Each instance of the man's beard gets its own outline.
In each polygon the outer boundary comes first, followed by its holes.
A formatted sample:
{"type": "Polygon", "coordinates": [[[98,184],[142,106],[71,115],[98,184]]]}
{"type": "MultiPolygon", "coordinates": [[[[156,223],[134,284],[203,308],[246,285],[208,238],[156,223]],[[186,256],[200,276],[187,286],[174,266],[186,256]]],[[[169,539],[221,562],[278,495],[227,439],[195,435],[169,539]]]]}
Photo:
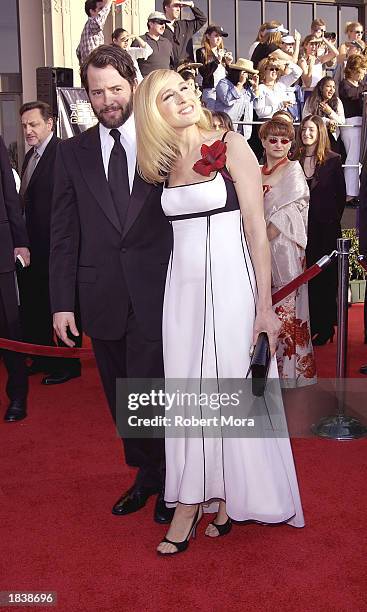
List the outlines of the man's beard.
{"type": "Polygon", "coordinates": [[[109,129],[118,128],[122,126],[127,120],[130,116],[132,112],[133,108],[133,99],[132,94],[129,101],[123,108],[121,105],[115,103],[108,106],[103,109],[98,111],[94,109],[94,111],[100,123],[104,126],[109,129]],[[114,118],[110,117],[106,112],[111,110],[118,111],[122,111],[114,118]]]}

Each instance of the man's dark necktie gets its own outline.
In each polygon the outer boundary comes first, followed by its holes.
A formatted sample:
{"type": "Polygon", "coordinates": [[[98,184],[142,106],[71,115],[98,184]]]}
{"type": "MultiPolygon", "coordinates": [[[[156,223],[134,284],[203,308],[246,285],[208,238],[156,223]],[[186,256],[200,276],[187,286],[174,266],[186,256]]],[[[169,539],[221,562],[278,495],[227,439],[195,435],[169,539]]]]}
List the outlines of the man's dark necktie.
{"type": "Polygon", "coordinates": [[[21,181],[20,196],[24,196],[34,171],[40,158],[38,151],[34,148],[33,152],[29,160],[21,181]]]}
{"type": "Polygon", "coordinates": [[[113,138],[115,142],[111,153],[108,168],[108,181],[113,201],[121,223],[122,228],[123,228],[130,200],[130,191],[127,158],[125,150],[121,144],[120,137],[120,131],[117,129],[111,129],[110,134],[113,138]]]}

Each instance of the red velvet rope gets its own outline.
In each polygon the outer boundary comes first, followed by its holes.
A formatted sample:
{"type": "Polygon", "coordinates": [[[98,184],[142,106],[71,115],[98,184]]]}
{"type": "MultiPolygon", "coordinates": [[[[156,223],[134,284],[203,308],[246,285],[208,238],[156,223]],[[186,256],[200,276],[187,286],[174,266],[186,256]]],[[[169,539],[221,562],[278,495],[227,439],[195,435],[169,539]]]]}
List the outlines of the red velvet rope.
{"type": "Polygon", "coordinates": [[[316,263],[308,269],[303,273],[294,279],[289,283],[280,289],[272,295],[272,304],[274,305],[278,303],[298,288],[298,287],[307,282],[319,274],[323,269],[316,263]]]}
{"type": "MultiPolygon", "coordinates": [[[[0,339],[0,349],[5,349],[10,351],[42,356],[54,357],[77,358],[89,358],[94,356],[93,350],[85,348],[53,347],[33,344],[1,338],[0,339]]],[[[323,266],[321,266],[316,263],[299,276],[272,295],[272,304],[274,305],[278,303],[294,291],[300,286],[313,278],[323,270],[323,266]]]]}
{"type": "Polygon", "coordinates": [[[0,338],[0,348],[16,352],[35,355],[53,357],[78,358],[89,358],[94,356],[93,349],[81,348],[57,347],[32,344],[8,339],[0,338]]]}

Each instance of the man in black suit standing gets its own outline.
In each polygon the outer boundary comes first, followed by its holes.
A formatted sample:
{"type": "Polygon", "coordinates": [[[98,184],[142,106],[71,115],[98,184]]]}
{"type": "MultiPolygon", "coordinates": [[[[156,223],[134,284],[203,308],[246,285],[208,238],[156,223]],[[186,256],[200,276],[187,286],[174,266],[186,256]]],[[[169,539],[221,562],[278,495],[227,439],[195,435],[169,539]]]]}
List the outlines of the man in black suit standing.
{"type": "MultiPolygon", "coordinates": [[[[163,364],[161,330],[164,284],[172,240],[171,228],[161,209],[161,188],[145,183],[136,171],[136,140],[132,104],[136,81],[136,73],[130,55],[116,46],[100,46],[89,55],[81,69],[81,78],[99,122],[96,126],[78,136],[60,144],[57,155],[51,229],[50,286],[55,329],[60,338],[71,347],[73,343],[67,336],[68,328],[75,337],[78,331],[74,318],[74,284],[78,284],[83,329],[91,337],[98,367],[112,416],[116,422],[116,378],[162,378],[163,364]]],[[[155,509],[155,521],[168,523],[173,512],[165,506],[162,495],[164,458],[164,441],[160,439],[124,439],[124,447],[127,464],[138,468],[135,484],[114,504],[112,512],[121,516],[140,509],[151,495],[159,493],[155,509]]]]}
{"type": "MultiPolygon", "coordinates": [[[[16,340],[22,340],[18,312],[18,298],[15,277],[15,262],[18,256],[25,267],[29,266],[30,260],[30,255],[28,247],[28,238],[24,221],[21,215],[21,208],[7,151],[3,141],[0,136],[0,273],[0,337],[16,340]]],[[[6,389],[10,402],[4,418],[8,422],[13,422],[21,420],[27,416],[26,407],[28,388],[28,381],[25,363],[23,354],[3,350],[2,354],[8,374],[8,379],[6,389]]]]}
{"type": "MultiPolygon", "coordinates": [[[[53,131],[52,108],[40,100],[23,104],[19,112],[25,140],[30,148],[24,159],[21,177],[21,194],[32,256],[32,265],[19,275],[21,295],[21,315],[24,340],[31,343],[54,346],[54,334],[49,295],[49,274],[50,224],[51,208],[54,179],[54,169],[57,147],[60,140],[53,131]]],[[[28,373],[44,372],[48,375],[41,382],[46,385],[62,383],[80,375],[80,362],[76,359],[67,359],[36,357],[28,369],[28,373]]]]}

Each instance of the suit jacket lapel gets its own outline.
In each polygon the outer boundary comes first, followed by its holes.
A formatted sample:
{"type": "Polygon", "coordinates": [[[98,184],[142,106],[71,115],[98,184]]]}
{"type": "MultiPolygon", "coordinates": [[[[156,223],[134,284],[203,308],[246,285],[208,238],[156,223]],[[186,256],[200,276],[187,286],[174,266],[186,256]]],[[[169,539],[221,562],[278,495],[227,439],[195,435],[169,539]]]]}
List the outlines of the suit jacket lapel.
{"type": "Polygon", "coordinates": [[[141,211],[153,187],[153,185],[146,182],[141,178],[136,170],[133,186],[128,209],[124,225],[123,236],[125,236],[135,222],[141,211]]]}
{"type": "Polygon", "coordinates": [[[79,141],[79,145],[77,153],[77,158],[80,164],[81,171],[88,186],[91,192],[98,202],[107,217],[117,230],[122,233],[121,225],[119,219],[111,194],[105,172],[103,162],[99,132],[99,126],[98,124],[86,132],[85,131],[79,141]]]}

